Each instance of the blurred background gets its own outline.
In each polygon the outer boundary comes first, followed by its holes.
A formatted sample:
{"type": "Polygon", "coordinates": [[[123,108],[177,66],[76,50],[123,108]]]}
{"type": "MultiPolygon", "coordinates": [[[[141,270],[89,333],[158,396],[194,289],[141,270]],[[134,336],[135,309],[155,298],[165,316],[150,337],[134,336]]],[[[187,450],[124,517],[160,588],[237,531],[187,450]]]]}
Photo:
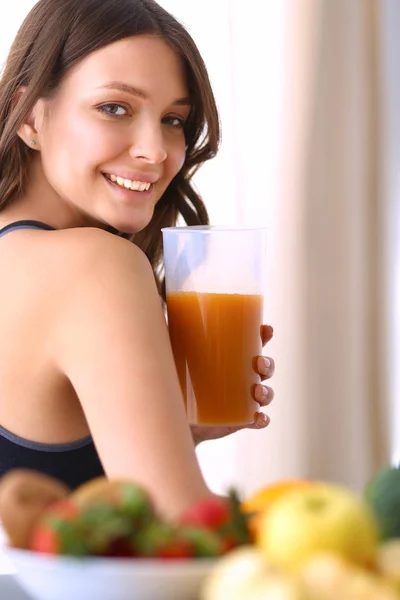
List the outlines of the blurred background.
{"type": "MultiPolygon", "coordinates": [[[[195,182],[208,207],[212,224],[263,225],[269,228],[269,258],[265,321],[274,327],[275,335],[265,352],[276,359],[275,401],[268,411],[272,422],[265,432],[249,431],[199,446],[198,453],[208,484],[219,493],[233,483],[247,494],[274,479],[289,477],[319,478],[342,483],[359,491],[375,470],[389,460],[400,461],[400,80],[397,67],[400,54],[400,2],[394,0],[251,0],[160,0],[190,31],[206,62],[220,111],[223,139],[220,155],[200,170],[195,182]]],[[[35,0],[16,0],[0,21],[0,60],[4,60],[17,28],[35,0]]]]}

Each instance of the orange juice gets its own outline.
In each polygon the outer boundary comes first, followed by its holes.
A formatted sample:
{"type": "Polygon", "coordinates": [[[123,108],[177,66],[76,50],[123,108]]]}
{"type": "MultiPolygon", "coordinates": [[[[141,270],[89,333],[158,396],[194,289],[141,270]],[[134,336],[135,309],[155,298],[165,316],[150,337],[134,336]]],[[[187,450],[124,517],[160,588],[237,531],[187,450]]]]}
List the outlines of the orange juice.
{"type": "Polygon", "coordinates": [[[235,425],[248,424],[254,422],[254,414],[259,407],[252,397],[252,387],[261,380],[254,370],[255,357],[261,353],[261,345],[260,328],[263,314],[263,295],[184,292],[174,292],[167,295],[168,320],[171,342],[178,374],[185,402],[189,422],[193,424],[216,425],[235,425]]]}

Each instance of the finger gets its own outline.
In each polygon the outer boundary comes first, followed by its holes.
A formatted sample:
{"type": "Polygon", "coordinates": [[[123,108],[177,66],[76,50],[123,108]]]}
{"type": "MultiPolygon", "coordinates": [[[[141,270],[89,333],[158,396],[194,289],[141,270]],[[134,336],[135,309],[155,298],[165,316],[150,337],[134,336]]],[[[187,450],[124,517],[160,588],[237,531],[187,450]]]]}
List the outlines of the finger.
{"type": "Polygon", "coordinates": [[[274,393],[273,389],[268,386],[265,386],[260,384],[256,384],[253,388],[252,393],[253,391],[253,397],[260,405],[264,407],[270,404],[274,397],[274,393]]]}
{"type": "Polygon", "coordinates": [[[261,334],[262,344],[264,346],[272,339],[274,331],[272,326],[268,325],[261,325],[260,334],[261,334]]]}
{"type": "Polygon", "coordinates": [[[229,435],[233,433],[235,433],[244,429],[245,427],[244,425],[241,425],[237,426],[230,426],[228,429],[227,435],[229,435]]]}
{"type": "Polygon", "coordinates": [[[262,429],[268,426],[270,422],[270,420],[269,416],[261,412],[257,412],[254,417],[255,419],[254,423],[249,426],[248,425],[248,429],[262,429]]]}
{"type": "Polygon", "coordinates": [[[261,376],[261,380],[263,380],[271,378],[275,371],[275,364],[274,360],[270,357],[258,356],[253,364],[255,372],[261,376]]]}

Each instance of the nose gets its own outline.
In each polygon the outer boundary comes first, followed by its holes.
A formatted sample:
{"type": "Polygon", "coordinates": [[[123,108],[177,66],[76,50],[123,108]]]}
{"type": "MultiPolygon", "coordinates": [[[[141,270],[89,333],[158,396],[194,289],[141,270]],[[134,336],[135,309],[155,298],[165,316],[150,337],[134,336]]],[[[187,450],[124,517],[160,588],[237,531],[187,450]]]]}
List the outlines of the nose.
{"type": "Polygon", "coordinates": [[[130,150],[130,153],[133,158],[143,160],[151,164],[161,164],[167,157],[167,151],[161,123],[145,122],[137,123],[137,125],[133,133],[133,138],[130,150]]]}

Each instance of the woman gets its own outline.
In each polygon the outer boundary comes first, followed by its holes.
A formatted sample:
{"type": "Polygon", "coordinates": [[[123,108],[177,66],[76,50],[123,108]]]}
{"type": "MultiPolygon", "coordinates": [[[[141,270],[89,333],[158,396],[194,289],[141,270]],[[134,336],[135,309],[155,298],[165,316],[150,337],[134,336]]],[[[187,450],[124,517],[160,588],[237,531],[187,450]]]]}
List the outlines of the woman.
{"type": "MultiPolygon", "coordinates": [[[[160,298],[163,289],[159,276],[162,254],[161,227],[175,224],[180,214],[189,225],[207,223],[207,211],[189,181],[197,167],[216,154],[219,138],[218,115],[204,64],[190,36],[176,20],[152,0],[39,0],[24,22],[11,49],[0,86],[0,276],[2,283],[0,319],[0,474],[12,468],[27,467],[49,473],[73,487],[100,474],[134,480],[146,487],[162,514],[173,517],[195,501],[209,494],[197,462],[192,435],[187,423],[160,298]]],[[[231,432],[218,428],[209,432],[193,428],[195,442],[231,432]]],[[[255,397],[264,406],[272,397],[272,389],[259,385],[255,397]]],[[[273,362],[259,357],[258,369],[263,378],[272,374],[273,362]]],[[[253,427],[264,427],[269,419],[260,412],[253,427]]],[[[265,342],[272,336],[271,328],[264,327],[265,342]]]]}

